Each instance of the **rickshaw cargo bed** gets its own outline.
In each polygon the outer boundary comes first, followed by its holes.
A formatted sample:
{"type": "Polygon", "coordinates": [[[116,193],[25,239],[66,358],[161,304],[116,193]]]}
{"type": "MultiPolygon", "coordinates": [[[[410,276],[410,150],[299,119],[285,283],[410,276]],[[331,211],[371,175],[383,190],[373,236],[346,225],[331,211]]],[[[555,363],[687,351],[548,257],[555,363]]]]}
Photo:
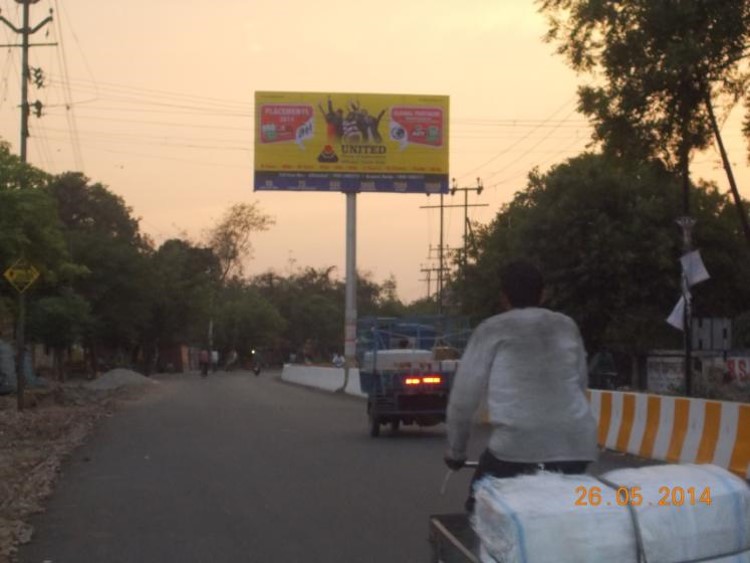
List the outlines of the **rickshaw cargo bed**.
{"type": "Polygon", "coordinates": [[[481,560],[489,562],[564,563],[597,563],[604,561],[627,563],[645,560],[649,563],[678,563],[698,561],[728,561],[750,563],[750,489],[744,481],[716,465],[668,465],[616,470],[603,475],[601,480],[589,475],[564,475],[544,472],[510,479],[485,478],[477,485],[474,527],[481,541],[481,560]],[[646,558],[639,560],[639,550],[646,558]]]}

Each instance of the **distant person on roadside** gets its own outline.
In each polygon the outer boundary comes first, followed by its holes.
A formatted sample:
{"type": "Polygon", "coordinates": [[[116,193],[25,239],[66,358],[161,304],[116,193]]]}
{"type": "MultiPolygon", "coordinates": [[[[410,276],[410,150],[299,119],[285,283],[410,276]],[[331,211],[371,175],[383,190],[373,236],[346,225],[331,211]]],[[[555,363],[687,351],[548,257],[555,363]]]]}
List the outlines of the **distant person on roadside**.
{"type": "Polygon", "coordinates": [[[344,357],[338,354],[339,353],[334,353],[332,360],[333,365],[338,368],[340,368],[344,366],[344,357]]]}
{"type": "Polygon", "coordinates": [[[219,362],[219,353],[217,350],[213,350],[212,349],[210,358],[211,360],[211,367],[213,372],[216,372],[218,370],[219,362]]]}
{"type": "Polygon", "coordinates": [[[502,301],[507,312],[488,318],[475,329],[462,356],[450,395],[447,413],[448,450],[445,455],[445,463],[454,471],[464,465],[474,416],[486,391],[489,420],[492,430],[487,449],[481,454],[465,509],[471,512],[474,507],[474,484],[485,475],[504,478],[533,473],[540,469],[571,474],[584,473],[588,463],[597,459],[597,435],[596,424],[586,394],[588,375],[584,345],[577,324],[569,317],[540,307],[544,287],[542,275],[536,267],[525,261],[515,261],[501,270],[502,301]]]}
{"type": "Polygon", "coordinates": [[[210,360],[210,355],[207,349],[202,349],[199,353],[199,365],[202,376],[207,376],[209,368],[210,360]]]}
{"type": "Polygon", "coordinates": [[[225,370],[229,371],[235,367],[237,363],[238,358],[238,354],[236,350],[232,349],[229,353],[226,361],[225,370]]]}

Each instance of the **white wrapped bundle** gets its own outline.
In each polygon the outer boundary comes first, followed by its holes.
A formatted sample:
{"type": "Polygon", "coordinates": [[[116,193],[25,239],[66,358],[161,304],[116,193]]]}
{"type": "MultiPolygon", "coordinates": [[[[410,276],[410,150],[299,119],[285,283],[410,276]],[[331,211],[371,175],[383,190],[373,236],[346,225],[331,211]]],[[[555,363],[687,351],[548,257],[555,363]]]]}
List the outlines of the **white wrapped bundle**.
{"type": "Polygon", "coordinates": [[[482,542],[482,562],[560,563],[638,562],[636,535],[626,502],[641,503],[635,507],[648,563],[684,562],[714,557],[716,562],[750,563],[750,553],[729,557],[718,557],[750,548],[750,490],[742,480],[716,466],[678,465],[612,471],[603,477],[623,487],[626,493],[617,498],[616,492],[589,475],[570,476],[543,472],[536,475],[505,479],[484,478],[477,486],[474,527],[482,542]]]}
{"type": "MultiPolygon", "coordinates": [[[[634,487],[639,487],[644,500],[637,510],[646,555],[649,562],[679,562],[714,557],[724,554],[750,550],[750,489],[744,481],[726,470],[714,465],[687,464],[654,466],[637,469],[622,469],[609,472],[604,477],[609,481],[630,490],[634,487]]],[[[743,560],[735,557],[734,561],[750,561],[750,554],[745,553],[743,560]]]]}
{"type": "Polygon", "coordinates": [[[477,484],[474,528],[482,543],[484,554],[483,561],[538,563],[548,562],[599,563],[603,561],[622,562],[635,561],[635,546],[627,509],[602,503],[597,507],[575,505],[580,493],[576,493],[576,487],[585,487],[586,492],[603,485],[589,475],[569,476],[543,472],[538,474],[507,479],[485,478],[477,484]]]}

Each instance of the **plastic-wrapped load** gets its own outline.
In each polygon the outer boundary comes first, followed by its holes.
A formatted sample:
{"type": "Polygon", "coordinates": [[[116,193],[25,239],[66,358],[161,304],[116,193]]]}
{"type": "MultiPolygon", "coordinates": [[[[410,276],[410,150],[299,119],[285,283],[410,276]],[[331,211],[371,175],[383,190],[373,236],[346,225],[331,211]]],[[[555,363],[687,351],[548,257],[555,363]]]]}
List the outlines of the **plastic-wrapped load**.
{"type": "Polygon", "coordinates": [[[590,475],[565,475],[542,472],[538,474],[507,479],[485,478],[477,485],[474,527],[481,541],[481,559],[486,562],[562,563],[639,562],[638,535],[647,563],[672,563],[694,561],[750,563],[750,490],[745,482],[719,467],[707,465],[664,465],[637,469],[616,470],[602,477],[616,488],[609,487],[590,475]]]}

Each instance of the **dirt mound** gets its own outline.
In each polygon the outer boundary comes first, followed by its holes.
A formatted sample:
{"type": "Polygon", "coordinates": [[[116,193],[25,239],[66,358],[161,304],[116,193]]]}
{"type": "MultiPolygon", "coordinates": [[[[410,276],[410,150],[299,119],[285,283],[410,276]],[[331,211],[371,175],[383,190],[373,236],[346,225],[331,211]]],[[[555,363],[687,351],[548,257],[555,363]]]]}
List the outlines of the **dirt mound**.
{"type": "Polygon", "coordinates": [[[157,382],[134,371],[121,368],[116,368],[105,373],[95,380],[90,382],[85,385],[88,389],[105,391],[118,389],[122,387],[127,387],[156,384],[157,382]]]}

